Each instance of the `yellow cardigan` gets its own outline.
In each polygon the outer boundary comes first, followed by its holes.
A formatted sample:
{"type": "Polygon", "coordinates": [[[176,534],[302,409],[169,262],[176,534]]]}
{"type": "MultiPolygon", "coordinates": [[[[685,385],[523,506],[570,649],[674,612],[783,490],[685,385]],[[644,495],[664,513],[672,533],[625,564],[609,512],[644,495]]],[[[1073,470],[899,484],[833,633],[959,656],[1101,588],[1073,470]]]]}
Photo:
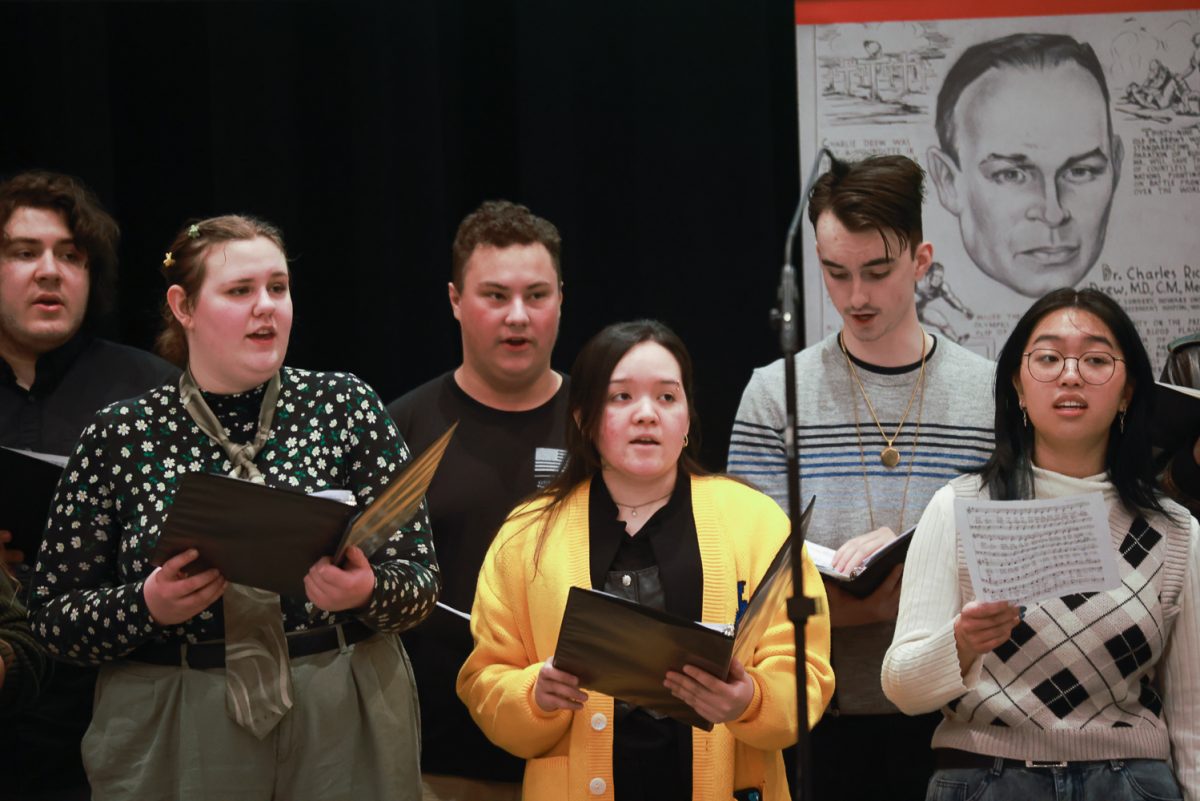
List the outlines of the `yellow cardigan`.
{"type": "MultiPolygon", "coordinates": [[[[612,760],[612,698],[592,691],[583,710],[544,712],[533,701],[533,689],[542,663],[553,654],[569,587],[590,587],[588,506],[589,487],[586,481],[565,500],[547,536],[536,570],[533,555],[541,525],[536,515],[507,521],[494,540],[481,569],[471,619],[474,649],[458,675],[457,692],[484,733],[497,745],[527,760],[523,793],[525,801],[614,799],[612,760]]],[[[792,627],[782,607],[757,647],[747,670],[755,685],[753,698],[741,718],[706,732],[693,728],[693,800],[728,801],[736,788],[761,787],[764,801],[783,801],[789,797],[781,750],[797,740],[794,640],[792,627]]],[[[745,596],[748,600],[789,530],[788,518],[770,498],[729,478],[692,477],[692,504],[703,568],[703,621],[733,623],[738,608],[737,582],[746,581],[745,596]]],[[[806,625],[806,662],[809,726],[818,721],[832,695],[834,683],[829,661],[830,633],[824,587],[807,553],[803,556],[806,594],[817,599],[818,613],[806,625]]]]}

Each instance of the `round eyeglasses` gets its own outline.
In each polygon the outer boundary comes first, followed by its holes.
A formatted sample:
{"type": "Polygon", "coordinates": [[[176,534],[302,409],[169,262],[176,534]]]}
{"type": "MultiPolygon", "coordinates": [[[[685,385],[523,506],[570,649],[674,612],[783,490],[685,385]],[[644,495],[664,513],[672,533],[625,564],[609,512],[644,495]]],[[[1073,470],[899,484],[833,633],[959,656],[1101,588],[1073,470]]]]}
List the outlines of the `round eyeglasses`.
{"type": "Polygon", "coordinates": [[[1076,361],[1076,372],[1085,383],[1092,385],[1101,385],[1107,383],[1113,376],[1117,362],[1125,362],[1124,359],[1102,351],[1085,352],[1077,357],[1065,356],[1055,349],[1036,349],[1024,354],[1030,375],[1039,382],[1049,382],[1057,380],[1063,373],[1069,360],[1076,361]]]}

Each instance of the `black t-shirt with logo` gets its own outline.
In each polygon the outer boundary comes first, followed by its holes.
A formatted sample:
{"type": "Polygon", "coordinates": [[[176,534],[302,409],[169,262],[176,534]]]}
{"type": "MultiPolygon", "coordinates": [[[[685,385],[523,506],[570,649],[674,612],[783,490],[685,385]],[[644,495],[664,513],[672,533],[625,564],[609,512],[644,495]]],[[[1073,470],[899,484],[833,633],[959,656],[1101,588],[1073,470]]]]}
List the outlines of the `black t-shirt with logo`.
{"type": "MultiPolygon", "coordinates": [[[[458,386],[451,371],[417,388],[389,404],[388,409],[413,454],[419,453],[456,421],[460,423],[427,492],[433,537],[442,579],[441,603],[467,614],[471,610],[479,569],[496,532],[514,506],[548,483],[562,466],[567,418],[568,378],[550,400],[535,409],[519,412],[496,410],[473,399],[458,386]]],[[[500,781],[521,781],[525,762],[492,745],[478,729],[454,691],[457,674],[473,647],[468,621],[440,607],[424,623],[401,637],[414,667],[421,711],[423,772],[500,781]]]]}

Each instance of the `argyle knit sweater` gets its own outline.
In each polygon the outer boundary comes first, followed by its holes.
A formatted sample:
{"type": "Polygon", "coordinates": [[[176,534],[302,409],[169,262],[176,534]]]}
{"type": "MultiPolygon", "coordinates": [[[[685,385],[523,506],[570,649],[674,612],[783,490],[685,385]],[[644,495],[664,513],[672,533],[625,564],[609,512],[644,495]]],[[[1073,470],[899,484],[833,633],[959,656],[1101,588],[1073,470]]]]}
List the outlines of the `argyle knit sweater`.
{"type": "Polygon", "coordinates": [[[962,676],[952,629],[959,610],[975,597],[954,522],[955,497],[987,497],[977,475],[959,477],[937,493],[923,516],[909,552],[895,638],[885,658],[881,682],[889,698],[906,713],[919,714],[941,708],[944,716],[931,745],[1017,759],[1052,760],[1096,760],[1126,758],[1171,759],[1188,800],[1200,799],[1200,670],[1200,616],[1196,607],[1200,600],[1200,524],[1178,505],[1166,502],[1171,516],[1126,511],[1105,475],[1079,479],[1035,468],[1035,497],[1050,498],[1100,491],[1105,498],[1121,584],[1114,591],[1068,595],[1031,605],[1007,642],[976,660],[962,676]]]}

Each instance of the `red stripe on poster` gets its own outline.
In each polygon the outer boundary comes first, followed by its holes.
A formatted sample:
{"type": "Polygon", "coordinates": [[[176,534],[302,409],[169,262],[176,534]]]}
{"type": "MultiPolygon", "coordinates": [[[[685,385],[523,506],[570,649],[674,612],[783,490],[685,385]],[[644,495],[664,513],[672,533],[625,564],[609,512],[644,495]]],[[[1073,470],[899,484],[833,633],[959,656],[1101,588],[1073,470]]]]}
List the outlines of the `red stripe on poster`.
{"type": "Polygon", "coordinates": [[[972,3],[953,3],[942,0],[795,0],[795,21],[797,25],[887,21],[1006,17],[1047,16],[1178,10],[1197,10],[1197,0],[1147,0],[1143,2],[1132,0],[1059,0],[1051,4],[1043,0],[982,0],[972,3]]]}

